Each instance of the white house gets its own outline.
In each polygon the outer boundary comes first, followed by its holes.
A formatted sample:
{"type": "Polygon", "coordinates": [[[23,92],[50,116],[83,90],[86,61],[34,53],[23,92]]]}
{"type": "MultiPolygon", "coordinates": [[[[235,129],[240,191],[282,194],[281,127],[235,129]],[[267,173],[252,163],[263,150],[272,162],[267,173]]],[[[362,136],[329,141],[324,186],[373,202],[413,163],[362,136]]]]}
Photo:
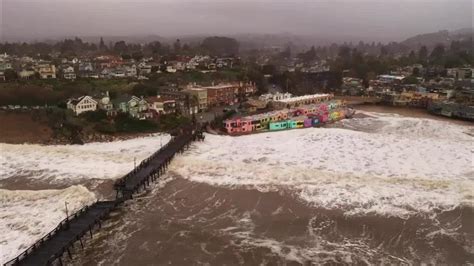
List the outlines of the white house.
{"type": "Polygon", "coordinates": [[[22,70],[18,72],[18,76],[22,79],[28,79],[35,76],[35,71],[31,69],[22,69],[22,70]]]}
{"type": "Polygon", "coordinates": [[[126,78],[127,77],[136,77],[138,72],[137,67],[135,64],[131,64],[133,65],[125,66],[124,65],[124,70],[126,78]]]}
{"type": "Polygon", "coordinates": [[[69,66],[63,69],[63,75],[64,79],[71,80],[72,80],[76,79],[76,75],[73,67],[71,66],[69,66]]]}
{"type": "Polygon", "coordinates": [[[140,75],[146,75],[151,73],[152,67],[152,66],[144,62],[141,62],[138,66],[140,75]]]}
{"type": "Polygon", "coordinates": [[[55,79],[56,77],[56,69],[55,65],[49,64],[41,64],[36,68],[39,70],[37,70],[39,74],[41,79],[55,79]]]}
{"type": "Polygon", "coordinates": [[[177,69],[170,65],[166,66],[166,72],[171,73],[176,73],[177,71],[177,69]]]}
{"type": "Polygon", "coordinates": [[[91,97],[89,96],[83,96],[76,99],[70,99],[67,103],[67,108],[73,110],[73,112],[77,115],[81,114],[82,113],[90,111],[96,111],[98,102],[91,97]]]}
{"type": "Polygon", "coordinates": [[[277,92],[273,94],[272,93],[264,94],[259,97],[259,100],[262,101],[268,102],[269,101],[279,101],[291,98],[292,96],[292,94],[288,93],[283,93],[277,92]]]}
{"type": "Polygon", "coordinates": [[[115,115],[116,113],[116,112],[113,108],[113,104],[110,98],[108,90],[105,94],[102,94],[95,98],[95,99],[97,102],[98,103],[97,106],[98,109],[106,111],[107,115],[115,115]]]}

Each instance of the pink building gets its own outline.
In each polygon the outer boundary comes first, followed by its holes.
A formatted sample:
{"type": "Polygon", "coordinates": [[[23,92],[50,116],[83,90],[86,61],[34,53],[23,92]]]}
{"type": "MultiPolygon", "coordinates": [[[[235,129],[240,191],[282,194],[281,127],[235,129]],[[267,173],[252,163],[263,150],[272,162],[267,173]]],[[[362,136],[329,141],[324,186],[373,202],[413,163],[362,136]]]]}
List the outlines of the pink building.
{"type": "Polygon", "coordinates": [[[237,119],[227,120],[224,123],[225,128],[228,134],[232,134],[249,133],[253,130],[252,121],[245,118],[235,118],[237,119]]]}

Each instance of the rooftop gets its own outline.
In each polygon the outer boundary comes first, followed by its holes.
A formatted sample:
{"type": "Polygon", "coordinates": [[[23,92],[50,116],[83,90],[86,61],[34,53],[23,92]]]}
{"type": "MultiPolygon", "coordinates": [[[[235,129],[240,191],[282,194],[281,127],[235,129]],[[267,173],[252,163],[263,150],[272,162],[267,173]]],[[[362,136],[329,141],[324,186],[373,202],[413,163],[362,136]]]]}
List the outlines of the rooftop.
{"type": "Polygon", "coordinates": [[[332,95],[330,94],[315,94],[311,95],[307,95],[294,97],[290,98],[282,99],[277,102],[281,102],[288,103],[296,102],[304,100],[306,100],[318,98],[324,98],[332,95]]]}

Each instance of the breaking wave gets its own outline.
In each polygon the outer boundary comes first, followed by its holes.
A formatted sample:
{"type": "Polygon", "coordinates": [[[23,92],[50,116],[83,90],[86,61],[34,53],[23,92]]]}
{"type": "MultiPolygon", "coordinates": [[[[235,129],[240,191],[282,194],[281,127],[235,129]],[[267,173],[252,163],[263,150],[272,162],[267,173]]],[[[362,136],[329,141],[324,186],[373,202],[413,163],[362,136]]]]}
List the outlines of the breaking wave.
{"type": "Polygon", "coordinates": [[[346,215],[353,215],[373,213],[388,216],[407,217],[414,214],[453,209],[459,206],[473,206],[474,177],[473,172],[473,137],[467,134],[472,128],[429,119],[408,118],[392,115],[369,113],[371,117],[346,120],[337,125],[343,128],[314,128],[235,137],[207,135],[205,142],[194,145],[191,151],[176,159],[172,166],[171,170],[184,177],[194,181],[226,186],[247,186],[264,190],[290,189],[301,199],[314,206],[332,209],[336,208],[344,210],[346,215]]]}
{"type": "Polygon", "coordinates": [[[0,231],[2,235],[0,242],[0,262],[5,262],[17,255],[53,229],[66,217],[65,208],[65,202],[68,202],[68,207],[69,213],[73,213],[86,205],[92,204],[96,199],[95,195],[83,186],[73,186],[60,190],[41,190],[37,191],[27,190],[10,190],[0,189],[0,231]]]}
{"type": "Polygon", "coordinates": [[[134,157],[137,164],[142,160],[146,158],[156,151],[162,145],[166,144],[170,140],[170,135],[160,135],[156,134],[148,137],[138,138],[128,140],[105,143],[90,143],[83,145],[56,145],[48,146],[24,144],[25,145],[0,144],[1,155],[0,158],[0,165],[2,170],[1,179],[20,177],[24,177],[36,179],[45,179],[62,180],[73,179],[77,180],[84,179],[115,179],[125,174],[134,167],[134,157]]]}

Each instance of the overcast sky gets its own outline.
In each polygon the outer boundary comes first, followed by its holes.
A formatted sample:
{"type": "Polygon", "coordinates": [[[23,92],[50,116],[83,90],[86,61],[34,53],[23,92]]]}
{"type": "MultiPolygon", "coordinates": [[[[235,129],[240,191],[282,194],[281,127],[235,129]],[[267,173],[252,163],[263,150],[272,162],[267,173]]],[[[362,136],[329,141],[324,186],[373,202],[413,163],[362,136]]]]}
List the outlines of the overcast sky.
{"type": "Polygon", "coordinates": [[[471,0],[293,0],[136,0],[0,0],[2,20],[0,25],[2,37],[29,38],[37,39],[62,36],[105,36],[154,34],[164,36],[175,36],[191,34],[279,33],[287,33],[324,36],[349,35],[363,38],[388,39],[399,40],[420,33],[426,33],[446,29],[451,30],[472,27],[473,4],[471,0]]]}

